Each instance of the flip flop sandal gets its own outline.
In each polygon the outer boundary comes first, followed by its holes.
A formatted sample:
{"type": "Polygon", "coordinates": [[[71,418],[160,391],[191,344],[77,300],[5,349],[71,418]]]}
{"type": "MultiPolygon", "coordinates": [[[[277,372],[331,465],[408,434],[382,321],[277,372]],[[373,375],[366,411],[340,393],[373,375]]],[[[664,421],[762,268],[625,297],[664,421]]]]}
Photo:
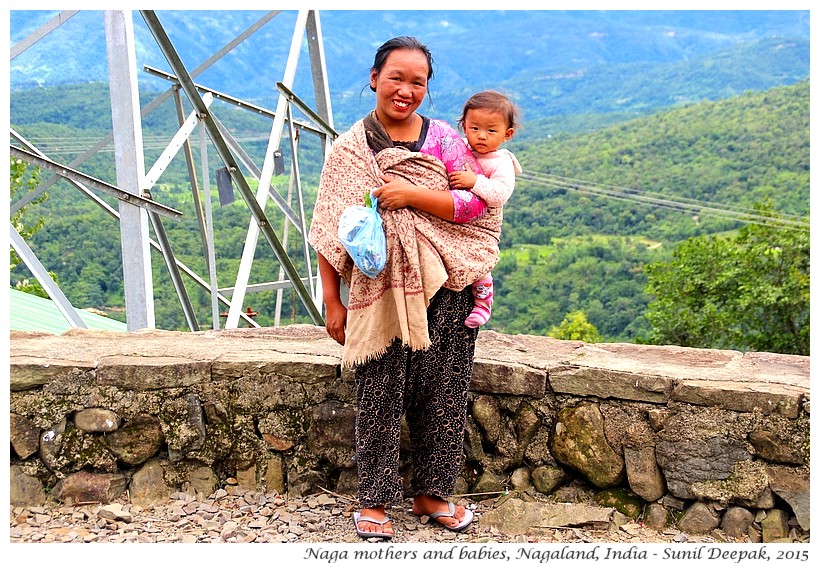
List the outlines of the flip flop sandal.
{"type": "Polygon", "coordinates": [[[441,517],[455,518],[455,507],[452,502],[448,501],[448,511],[438,511],[428,515],[430,519],[436,522],[448,530],[455,532],[459,532],[465,529],[473,520],[474,516],[472,511],[466,508],[463,520],[458,524],[453,526],[445,525],[437,519],[441,517]]]}
{"type": "Polygon", "coordinates": [[[361,530],[358,525],[360,521],[374,523],[374,524],[383,525],[389,522],[389,517],[385,516],[381,521],[371,517],[361,516],[360,512],[353,512],[354,527],[355,526],[357,535],[362,538],[375,538],[392,539],[393,535],[392,533],[384,532],[369,532],[361,530]]]}

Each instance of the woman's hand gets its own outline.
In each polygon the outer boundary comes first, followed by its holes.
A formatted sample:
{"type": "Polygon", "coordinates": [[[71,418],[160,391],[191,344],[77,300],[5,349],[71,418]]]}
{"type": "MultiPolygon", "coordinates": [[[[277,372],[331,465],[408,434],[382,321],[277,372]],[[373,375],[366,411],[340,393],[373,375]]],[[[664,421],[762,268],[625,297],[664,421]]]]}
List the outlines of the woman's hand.
{"type": "Polygon", "coordinates": [[[317,256],[319,273],[321,278],[323,291],[323,297],[325,308],[325,327],[328,334],[330,336],[342,346],[345,342],[345,331],[347,315],[347,309],[342,302],[340,296],[340,277],[334,268],[322,254],[318,252],[317,256]]]}
{"type": "Polygon", "coordinates": [[[399,179],[393,178],[384,174],[380,174],[381,178],[385,183],[381,186],[376,188],[370,193],[378,199],[378,206],[387,210],[395,210],[407,207],[412,207],[417,199],[420,188],[416,186],[399,179]]]}
{"type": "Polygon", "coordinates": [[[330,303],[325,303],[326,315],[326,331],[335,341],[342,345],[345,345],[345,330],[347,315],[347,309],[340,300],[330,303]]]}
{"type": "Polygon", "coordinates": [[[452,221],[454,210],[453,196],[449,190],[434,190],[413,185],[401,180],[393,178],[382,173],[380,178],[387,183],[372,190],[372,194],[378,198],[378,207],[387,210],[396,210],[408,207],[427,212],[448,221],[452,221]]]}

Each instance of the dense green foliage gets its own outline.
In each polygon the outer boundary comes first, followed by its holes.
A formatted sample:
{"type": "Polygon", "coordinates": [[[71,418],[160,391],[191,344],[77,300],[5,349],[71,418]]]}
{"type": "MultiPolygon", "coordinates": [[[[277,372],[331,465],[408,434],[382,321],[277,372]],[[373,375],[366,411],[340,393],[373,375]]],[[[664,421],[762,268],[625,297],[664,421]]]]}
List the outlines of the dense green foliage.
{"type": "MultiPolygon", "coordinates": [[[[40,185],[40,169],[18,158],[10,157],[10,198],[13,203],[26,196],[40,185]]],[[[25,212],[32,206],[40,204],[47,199],[47,194],[42,194],[16,212],[11,214],[11,224],[24,240],[29,239],[43,226],[44,221],[41,217],[32,223],[25,212]]],[[[12,251],[11,265],[17,264],[19,260],[12,251]]]]}
{"type": "Polygon", "coordinates": [[[689,198],[704,205],[704,211],[687,214],[631,201],[625,202],[520,180],[505,212],[505,240],[509,246],[520,243],[547,244],[551,237],[587,233],[644,235],[653,239],[671,241],[738,228],[739,222],[708,214],[710,203],[752,209],[755,203],[771,197],[779,213],[809,216],[809,82],[778,88],[762,93],[753,93],[718,102],[706,102],[637,119],[592,133],[558,136],[514,150],[526,172],[581,179],[607,186],[642,190],[656,194],[689,198]]]}
{"type": "Polygon", "coordinates": [[[672,261],[648,265],[647,292],[655,296],[647,316],[653,327],[650,342],[693,347],[725,348],[760,350],[782,353],[809,355],[809,299],[810,295],[809,272],[810,259],[808,231],[784,228],[776,225],[748,224],[734,237],[701,237],[688,240],[675,247],[672,261]]]}
{"type": "Polygon", "coordinates": [[[502,251],[500,262],[493,272],[496,283],[493,313],[487,327],[505,332],[546,335],[572,311],[584,311],[590,323],[595,326],[604,339],[633,341],[646,337],[650,328],[643,315],[650,298],[643,291],[646,280],[644,269],[645,265],[665,258],[669,253],[662,245],[634,237],[617,237],[586,236],[554,240],[548,245],[519,245],[502,251]]]}
{"type": "Polygon", "coordinates": [[[549,331],[548,336],[559,339],[566,340],[579,340],[590,343],[602,342],[602,340],[596,327],[588,321],[583,311],[573,311],[568,313],[562,322],[556,327],[554,327],[549,331]]]}

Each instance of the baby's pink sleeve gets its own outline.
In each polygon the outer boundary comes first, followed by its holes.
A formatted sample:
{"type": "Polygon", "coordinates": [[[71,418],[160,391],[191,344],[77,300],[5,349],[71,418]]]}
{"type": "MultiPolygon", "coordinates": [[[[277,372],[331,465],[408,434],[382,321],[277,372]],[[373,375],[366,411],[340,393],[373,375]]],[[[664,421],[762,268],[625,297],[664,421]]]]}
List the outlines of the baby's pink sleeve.
{"type": "MultiPolygon", "coordinates": [[[[481,167],[472,152],[464,141],[450,125],[440,120],[430,120],[428,134],[421,152],[434,156],[443,162],[448,173],[459,170],[465,170],[467,166],[477,175],[483,175],[481,167]]],[[[451,190],[454,206],[454,214],[453,223],[469,223],[483,216],[488,208],[487,203],[469,190],[451,190]]]]}
{"type": "Polygon", "coordinates": [[[483,216],[486,212],[488,207],[487,203],[469,190],[451,190],[454,206],[454,213],[453,222],[458,223],[468,223],[476,220],[483,216]]]}
{"type": "Polygon", "coordinates": [[[467,166],[477,175],[483,173],[480,165],[467,145],[454,129],[445,122],[440,120],[431,120],[427,137],[421,151],[436,157],[444,163],[448,174],[454,171],[465,170],[467,166]]]}

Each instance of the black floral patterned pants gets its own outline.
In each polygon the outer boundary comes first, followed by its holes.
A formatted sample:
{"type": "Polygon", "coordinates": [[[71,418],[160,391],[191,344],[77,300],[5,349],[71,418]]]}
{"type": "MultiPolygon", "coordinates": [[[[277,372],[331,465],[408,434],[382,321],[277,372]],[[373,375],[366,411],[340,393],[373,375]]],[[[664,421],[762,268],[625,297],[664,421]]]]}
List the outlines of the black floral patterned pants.
{"type": "Polygon", "coordinates": [[[425,351],[412,351],[396,339],[382,357],[356,368],[357,397],[356,454],[359,482],[359,500],[363,509],[402,501],[402,484],[399,468],[401,417],[406,417],[410,435],[412,472],[411,487],[414,495],[427,494],[442,497],[451,496],[463,461],[463,439],[466,417],[468,389],[472,375],[475,344],[478,330],[465,327],[464,322],[474,304],[470,286],[463,291],[439,290],[428,307],[428,332],[433,345],[425,351]]]}

